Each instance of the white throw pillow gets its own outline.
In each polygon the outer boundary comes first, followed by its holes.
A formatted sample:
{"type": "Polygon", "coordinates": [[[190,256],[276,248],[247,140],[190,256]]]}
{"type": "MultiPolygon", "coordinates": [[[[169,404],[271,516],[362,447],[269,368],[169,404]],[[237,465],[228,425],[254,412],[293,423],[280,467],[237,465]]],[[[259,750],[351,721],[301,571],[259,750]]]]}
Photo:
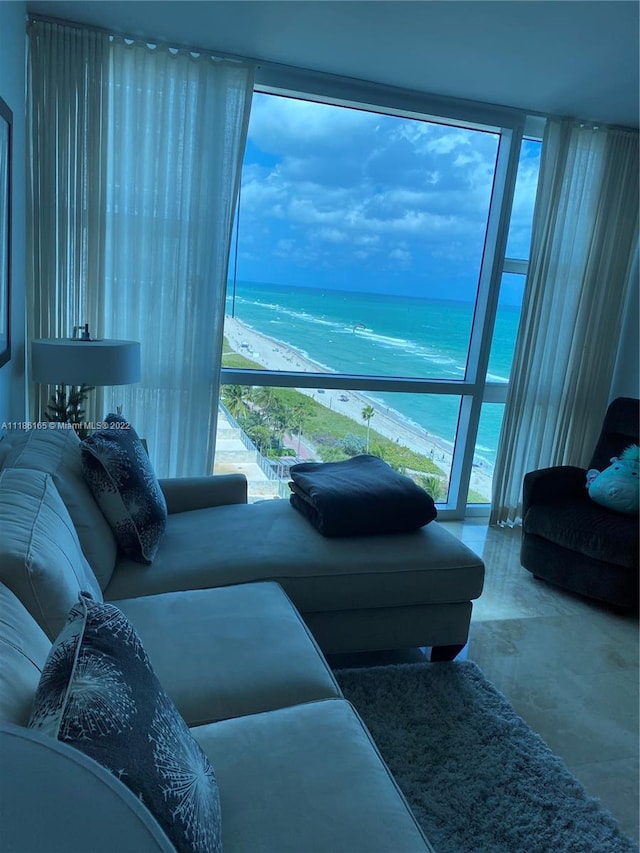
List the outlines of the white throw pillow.
{"type": "Polygon", "coordinates": [[[87,591],[98,601],[102,600],[101,588],[82,551],[74,525],[50,475],[29,469],[9,468],[0,471],[0,579],[19,599],[50,639],[54,640],[64,625],[69,611],[78,599],[79,591],[87,591]]]}

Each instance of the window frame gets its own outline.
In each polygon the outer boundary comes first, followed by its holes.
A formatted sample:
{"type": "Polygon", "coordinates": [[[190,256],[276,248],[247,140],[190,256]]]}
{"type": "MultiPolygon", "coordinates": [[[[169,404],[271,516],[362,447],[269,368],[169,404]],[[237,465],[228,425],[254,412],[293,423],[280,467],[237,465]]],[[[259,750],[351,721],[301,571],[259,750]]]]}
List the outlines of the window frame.
{"type": "Polygon", "coordinates": [[[237,385],[335,389],[347,391],[379,391],[450,395],[461,398],[447,503],[437,506],[442,521],[488,515],[489,504],[467,504],[477,434],[483,403],[506,403],[508,383],[490,382],[486,379],[503,272],[527,273],[527,261],[505,257],[516,180],[523,137],[541,138],[545,118],[528,116],[524,111],[446,98],[318,73],[274,66],[257,70],[254,92],[297,98],[353,108],[498,133],[499,142],[469,345],[466,374],[463,380],[448,380],[354,375],[341,373],[318,373],[220,368],[220,385],[237,385]]]}

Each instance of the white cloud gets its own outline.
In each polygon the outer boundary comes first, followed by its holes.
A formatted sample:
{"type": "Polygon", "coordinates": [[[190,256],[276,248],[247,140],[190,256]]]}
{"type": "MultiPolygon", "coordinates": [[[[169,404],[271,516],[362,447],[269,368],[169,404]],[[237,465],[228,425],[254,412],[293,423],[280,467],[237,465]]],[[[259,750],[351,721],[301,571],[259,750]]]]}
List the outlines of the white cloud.
{"type": "Polygon", "coordinates": [[[289,98],[280,98],[257,94],[253,98],[249,130],[251,138],[260,148],[271,153],[297,153],[303,144],[313,148],[346,149],[353,143],[354,137],[364,135],[370,127],[369,114],[361,111],[289,98]]]}
{"type": "MultiPolygon", "coordinates": [[[[362,266],[368,270],[412,270],[418,276],[435,264],[439,270],[476,268],[481,256],[497,146],[497,135],[417,121],[263,95],[255,97],[250,127],[248,163],[244,168],[241,204],[242,228],[255,239],[250,253],[257,259],[262,246],[263,268],[270,257],[285,259],[288,264],[337,270],[362,266]]],[[[525,217],[533,179],[522,180],[522,199],[515,198],[514,212],[525,217]]]]}
{"type": "Polygon", "coordinates": [[[389,253],[389,257],[391,260],[398,261],[404,266],[408,265],[412,257],[410,252],[407,249],[398,247],[399,248],[392,249],[389,253]]]}
{"type": "Polygon", "coordinates": [[[347,242],[349,238],[345,231],[335,228],[324,227],[319,231],[318,236],[321,239],[327,242],[337,244],[347,242]]]}
{"type": "Polygon", "coordinates": [[[267,177],[260,179],[245,176],[242,185],[241,203],[244,209],[266,209],[286,201],[288,190],[287,185],[279,180],[277,175],[273,174],[267,177]]]}
{"type": "Polygon", "coordinates": [[[482,159],[477,152],[470,151],[472,152],[458,153],[453,161],[453,165],[460,168],[473,164],[477,164],[482,161],[482,159]]]}
{"type": "Polygon", "coordinates": [[[428,140],[425,147],[427,151],[433,152],[437,154],[448,154],[454,151],[461,146],[470,146],[470,141],[467,131],[455,130],[450,132],[444,133],[440,136],[428,140]]]}
{"type": "Polygon", "coordinates": [[[294,241],[290,239],[282,239],[277,241],[276,246],[276,251],[279,253],[286,253],[291,251],[294,247],[294,241]]]}
{"type": "Polygon", "coordinates": [[[353,237],[353,241],[355,245],[372,248],[379,246],[381,241],[379,234],[355,234],[353,237]]]}
{"type": "Polygon", "coordinates": [[[395,204],[386,205],[384,197],[376,198],[376,205],[367,205],[365,201],[352,197],[346,204],[336,205],[327,204],[327,199],[319,188],[316,198],[291,198],[287,207],[287,219],[296,225],[313,226],[321,226],[320,236],[327,235],[327,239],[335,238],[335,233],[356,235],[356,240],[367,234],[375,234],[379,240],[388,235],[424,236],[427,234],[455,227],[455,217],[451,214],[440,214],[414,208],[399,207],[395,204]]]}

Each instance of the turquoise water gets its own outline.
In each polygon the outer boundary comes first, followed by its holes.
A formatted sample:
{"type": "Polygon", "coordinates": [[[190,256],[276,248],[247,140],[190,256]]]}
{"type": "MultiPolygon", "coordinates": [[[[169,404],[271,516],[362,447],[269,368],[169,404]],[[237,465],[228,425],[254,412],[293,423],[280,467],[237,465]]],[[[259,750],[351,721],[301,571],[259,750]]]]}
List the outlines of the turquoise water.
{"type": "MultiPolygon", "coordinates": [[[[326,290],[242,282],[237,282],[234,301],[230,287],[225,311],[261,333],[294,347],[330,372],[452,380],[463,380],[474,308],[473,303],[326,290]]],[[[449,441],[455,437],[460,398],[445,396],[368,392],[368,396],[398,412],[412,423],[449,441]]],[[[499,311],[489,371],[491,381],[507,381],[520,310],[506,306],[499,311]]],[[[499,432],[502,406],[484,406],[477,449],[480,456],[493,464],[499,432]]]]}

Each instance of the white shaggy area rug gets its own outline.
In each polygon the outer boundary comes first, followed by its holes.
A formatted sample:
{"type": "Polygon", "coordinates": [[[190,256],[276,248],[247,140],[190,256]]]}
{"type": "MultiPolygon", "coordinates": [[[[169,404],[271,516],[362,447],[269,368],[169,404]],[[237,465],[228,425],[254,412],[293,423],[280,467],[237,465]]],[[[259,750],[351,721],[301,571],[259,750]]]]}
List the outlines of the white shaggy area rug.
{"type": "Polygon", "coordinates": [[[613,817],[591,798],[562,762],[514,711],[508,702],[471,661],[445,663],[420,663],[334,670],[335,675],[345,695],[361,715],[429,840],[439,853],[637,853],[638,846],[621,833],[613,817]]]}

